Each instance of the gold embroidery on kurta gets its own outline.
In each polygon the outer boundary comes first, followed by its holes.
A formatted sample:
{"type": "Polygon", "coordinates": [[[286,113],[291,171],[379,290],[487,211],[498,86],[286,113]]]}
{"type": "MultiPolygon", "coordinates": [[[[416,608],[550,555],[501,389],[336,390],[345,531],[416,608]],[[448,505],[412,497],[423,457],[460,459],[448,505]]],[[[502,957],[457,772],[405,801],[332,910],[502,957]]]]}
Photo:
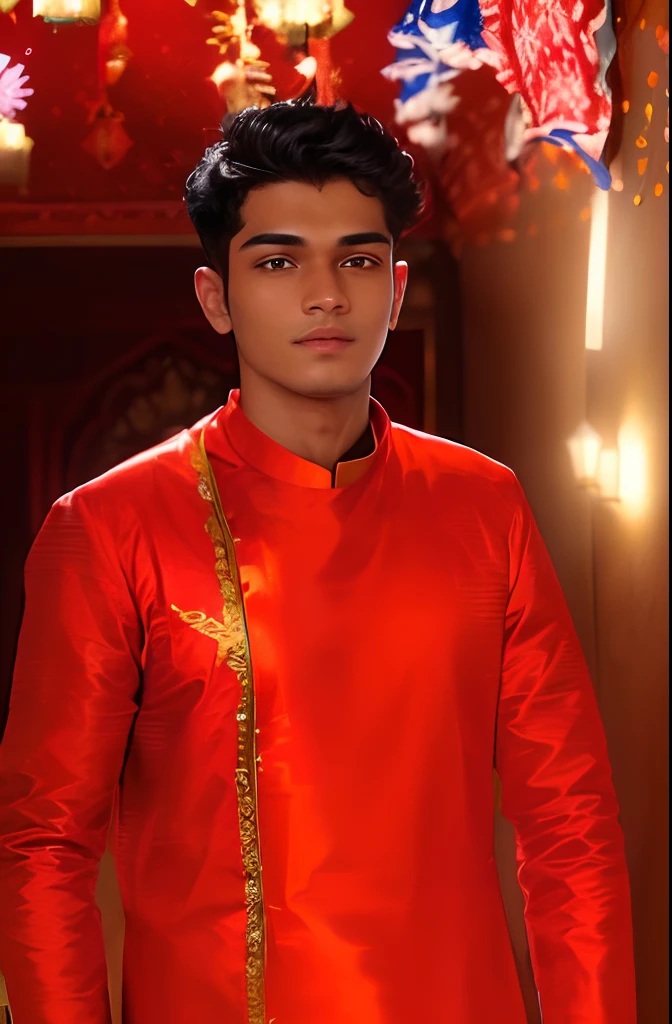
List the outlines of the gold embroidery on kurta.
{"type": "Polygon", "coordinates": [[[170,609],[177,613],[182,621],[198,632],[217,641],[218,647],[216,661],[217,666],[222,663],[233,646],[244,638],[242,631],[232,632],[230,627],[198,610],[184,611],[172,604],[170,609]]]}
{"type": "MultiPolygon", "coordinates": [[[[222,622],[217,624],[218,657],[221,652],[228,666],[236,673],[240,686],[240,698],[237,711],[238,733],[236,779],[239,824],[247,916],[246,933],[246,981],[248,1012],[248,1024],[265,1024],[265,926],[257,806],[257,774],[254,689],[244,607],[234,545],[201,434],[200,441],[192,456],[192,464],[198,474],[198,490],[202,498],[210,504],[212,510],[205,527],[213,542],[215,553],[215,568],[223,601],[222,622]]],[[[197,628],[206,620],[195,620],[189,624],[197,628]]],[[[190,615],[205,613],[180,613],[190,615]]]]}

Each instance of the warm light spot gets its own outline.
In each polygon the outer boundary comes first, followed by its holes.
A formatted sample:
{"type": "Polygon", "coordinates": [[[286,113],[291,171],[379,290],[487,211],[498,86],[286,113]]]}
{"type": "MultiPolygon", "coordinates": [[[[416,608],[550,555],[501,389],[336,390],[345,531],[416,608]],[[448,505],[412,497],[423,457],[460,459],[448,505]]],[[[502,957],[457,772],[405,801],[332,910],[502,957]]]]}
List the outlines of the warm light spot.
{"type": "Polygon", "coordinates": [[[659,77],[656,71],[651,71],[647,79],[649,87],[653,89],[657,86],[659,77]]]}
{"type": "Polygon", "coordinates": [[[602,350],[608,231],[608,207],[609,195],[608,191],[596,190],[592,199],[587,291],[586,312],[585,347],[591,350],[602,350]]]}
{"type": "Polygon", "coordinates": [[[638,206],[640,205],[642,201],[642,197],[638,193],[633,199],[633,201],[634,205],[638,206]]]}
{"type": "Polygon", "coordinates": [[[669,161],[667,161],[665,166],[666,172],[667,173],[669,174],[669,161]]]}
{"type": "Polygon", "coordinates": [[[655,187],[654,188],[654,194],[656,197],[660,197],[663,193],[664,189],[662,183],[656,183],[655,187]]]}
{"type": "Polygon", "coordinates": [[[642,30],[645,28],[646,24],[646,19],[642,18],[640,22],[640,30],[642,30]]]}
{"type": "Polygon", "coordinates": [[[648,145],[646,138],[641,134],[636,140],[636,145],[639,149],[644,148],[648,145]]]}
{"type": "Polygon", "coordinates": [[[612,189],[617,192],[621,192],[624,187],[624,182],[620,179],[612,179],[612,189]]]}
{"type": "Polygon", "coordinates": [[[664,26],[659,24],[656,28],[655,33],[656,39],[660,39],[663,35],[665,31],[664,26]]]}
{"type": "Polygon", "coordinates": [[[600,435],[587,422],[583,422],[567,442],[574,474],[577,481],[580,485],[588,485],[595,481],[602,442],[600,435]]]}
{"type": "Polygon", "coordinates": [[[591,219],[591,210],[590,205],[581,209],[579,213],[579,217],[581,221],[585,222],[591,219]]]}
{"type": "Polygon", "coordinates": [[[540,187],[540,180],[535,174],[530,174],[528,178],[528,188],[532,191],[537,191],[540,187]]]}
{"type": "Polygon", "coordinates": [[[639,159],[637,162],[638,173],[640,176],[644,174],[646,170],[648,162],[648,156],[647,158],[639,159]]]}
{"type": "Polygon", "coordinates": [[[651,122],[653,111],[653,107],[651,103],[648,103],[645,107],[645,114],[649,123],[651,122]]]}
{"type": "Polygon", "coordinates": [[[597,467],[596,482],[599,489],[601,498],[607,500],[619,500],[619,453],[617,449],[603,449],[600,453],[597,467]]]}
{"type": "Polygon", "coordinates": [[[561,190],[567,190],[569,187],[569,181],[565,174],[560,170],[553,179],[553,181],[556,187],[561,190]]]}
{"type": "Polygon", "coordinates": [[[542,142],[542,151],[547,160],[553,165],[557,165],[561,155],[561,149],[557,146],[550,143],[542,142]]]}
{"type": "Polygon", "coordinates": [[[622,109],[623,113],[627,113],[628,112],[630,108],[630,104],[629,100],[624,100],[622,103],[622,109]]]}
{"type": "Polygon", "coordinates": [[[627,424],[620,429],[618,440],[618,446],[620,459],[619,488],[619,496],[623,502],[634,510],[640,509],[643,505],[646,493],[646,459],[645,448],[640,434],[632,424],[627,424]]]}

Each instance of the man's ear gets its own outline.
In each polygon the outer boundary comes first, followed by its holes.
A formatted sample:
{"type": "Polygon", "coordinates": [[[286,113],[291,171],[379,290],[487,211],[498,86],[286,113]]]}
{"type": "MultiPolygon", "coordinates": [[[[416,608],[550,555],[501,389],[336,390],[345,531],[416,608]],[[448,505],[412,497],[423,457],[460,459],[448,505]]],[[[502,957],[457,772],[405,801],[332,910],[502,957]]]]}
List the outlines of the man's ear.
{"type": "Polygon", "coordinates": [[[218,333],[223,334],[229,333],[232,329],[232,323],[224,296],[224,290],[222,278],[215,270],[205,267],[201,267],[196,270],[194,280],[195,289],[198,300],[207,319],[211,325],[218,333]]]}
{"type": "Polygon", "coordinates": [[[393,271],[394,277],[394,299],[389,324],[389,329],[394,330],[397,324],[405,292],[408,279],[408,264],[404,261],[397,261],[394,265],[393,271]]]}

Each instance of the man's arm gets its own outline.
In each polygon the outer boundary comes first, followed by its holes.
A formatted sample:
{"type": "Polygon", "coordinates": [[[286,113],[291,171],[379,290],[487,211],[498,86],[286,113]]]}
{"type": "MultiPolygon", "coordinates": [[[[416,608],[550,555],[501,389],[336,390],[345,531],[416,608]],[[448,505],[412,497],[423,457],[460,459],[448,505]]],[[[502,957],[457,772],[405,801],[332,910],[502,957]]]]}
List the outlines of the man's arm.
{"type": "Polygon", "coordinates": [[[585,660],[555,571],[520,484],[513,478],[515,511],[509,539],[510,585],[506,618],[496,746],[496,766],[502,782],[502,811],[516,829],[519,879],[525,898],[528,941],[545,1024],[636,1024],[636,1012],[630,893],[622,836],[603,727],[585,660]]]}
{"type": "Polygon", "coordinates": [[[4,972],[14,1024],[107,1024],[110,1016],[102,927],[94,896],[100,858],[104,852],[114,791],[120,775],[138,690],[141,628],[110,538],[84,508],[77,492],[55,504],[31,551],[26,566],[26,599],[5,735],[0,746],[0,970],[4,972]]]}

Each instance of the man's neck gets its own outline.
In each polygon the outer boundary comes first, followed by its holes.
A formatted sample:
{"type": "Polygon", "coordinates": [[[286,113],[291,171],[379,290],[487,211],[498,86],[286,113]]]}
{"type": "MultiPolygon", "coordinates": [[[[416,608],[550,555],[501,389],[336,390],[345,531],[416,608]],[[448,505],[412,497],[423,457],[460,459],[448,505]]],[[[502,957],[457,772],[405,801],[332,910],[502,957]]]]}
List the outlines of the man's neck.
{"type": "Polygon", "coordinates": [[[366,430],[369,420],[370,379],[366,381],[357,392],[343,396],[324,398],[307,397],[288,390],[273,383],[256,378],[250,381],[245,380],[246,375],[241,371],[240,407],[249,420],[268,437],[297,456],[331,471],[344,453],[356,443],[366,430]]]}

